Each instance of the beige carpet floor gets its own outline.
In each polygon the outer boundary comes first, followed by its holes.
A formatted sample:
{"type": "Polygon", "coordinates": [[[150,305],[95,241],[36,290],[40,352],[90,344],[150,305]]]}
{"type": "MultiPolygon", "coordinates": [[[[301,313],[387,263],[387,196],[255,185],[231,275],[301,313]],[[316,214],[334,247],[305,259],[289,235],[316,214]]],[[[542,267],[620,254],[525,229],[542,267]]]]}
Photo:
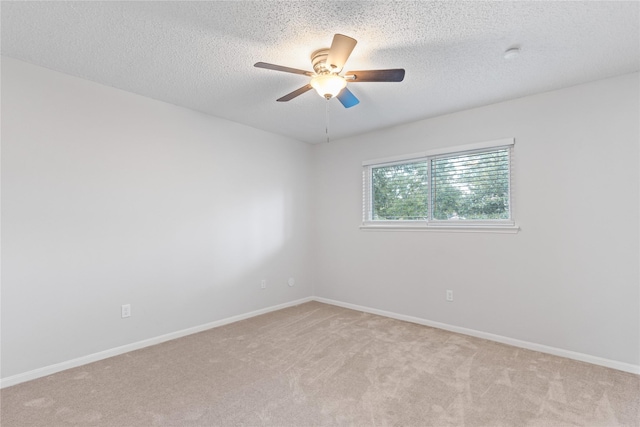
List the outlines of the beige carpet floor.
{"type": "Polygon", "coordinates": [[[319,303],[312,302],[231,324],[3,389],[1,393],[1,427],[26,426],[436,426],[640,426],[640,376],[422,326],[319,303]]]}

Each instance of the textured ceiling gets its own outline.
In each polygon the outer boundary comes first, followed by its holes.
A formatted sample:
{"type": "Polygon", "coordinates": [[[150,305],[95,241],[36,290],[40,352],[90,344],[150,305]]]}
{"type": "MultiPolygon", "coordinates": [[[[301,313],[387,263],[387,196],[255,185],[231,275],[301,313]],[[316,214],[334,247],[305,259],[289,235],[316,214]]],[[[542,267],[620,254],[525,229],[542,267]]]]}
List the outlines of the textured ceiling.
{"type": "Polygon", "coordinates": [[[166,2],[1,2],[1,54],[65,73],[308,142],[325,142],[326,119],[332,140],[384,127],[640,70],[640,2],[465,2],[313,1],[283,2],[266,1],[166,2]],[[316,49],[329,46],[334,33],[341,33],[359,40],[344,70],[406,68],[406,77],[402,83],[350,83],[349,87],[362,103],[347,110],[336,99],[327,102],[312,91],[284,104],[274,100],[307,83],[308,77],[252,67],[258,60],[311,71],[309,56],[316,49]],[[519,45],[521,56],[511,60],[503,59],[505,49],[519,45]]]}

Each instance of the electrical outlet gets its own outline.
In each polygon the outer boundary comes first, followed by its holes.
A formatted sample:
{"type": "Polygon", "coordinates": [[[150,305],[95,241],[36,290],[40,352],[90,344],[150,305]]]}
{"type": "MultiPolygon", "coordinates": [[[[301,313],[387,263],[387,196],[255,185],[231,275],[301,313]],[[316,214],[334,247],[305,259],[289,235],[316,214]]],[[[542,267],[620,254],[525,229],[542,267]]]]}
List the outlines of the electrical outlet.
{"type": "Polygon", "coordinates": [[[131,316],[131,305],[129,304],[123,304],[121,308],[121,314],[122,318],[126,318],[131,316]]]}
{"type": "Polygon", "coordinates": [[[261,289],[266,289],[267,283],[266,279],[262,279],[260,285],[261,289]]]}
{"type": "Polygon", "coordinates": [[[446,301],[451,302],[453,302],[453,290],[446,290],[446,301]]]}

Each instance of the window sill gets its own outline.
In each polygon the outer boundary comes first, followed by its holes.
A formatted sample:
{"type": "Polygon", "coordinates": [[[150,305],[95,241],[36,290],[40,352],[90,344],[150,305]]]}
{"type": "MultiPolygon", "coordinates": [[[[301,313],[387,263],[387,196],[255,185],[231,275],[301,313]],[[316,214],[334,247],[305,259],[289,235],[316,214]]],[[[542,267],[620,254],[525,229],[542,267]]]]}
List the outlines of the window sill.
{"type": "Polygon", "coordinates": [[[447,232],[488,233],[514,234],[519,232],[520,227],[514,223],[500,224],[488,224],[484,223],[466,224],[439,224],[427,223],[420,221],[413,222],[408,221],[401,224],[386,222],[365,222],[359,228],[364,231],[424,231],[447,232]]]}

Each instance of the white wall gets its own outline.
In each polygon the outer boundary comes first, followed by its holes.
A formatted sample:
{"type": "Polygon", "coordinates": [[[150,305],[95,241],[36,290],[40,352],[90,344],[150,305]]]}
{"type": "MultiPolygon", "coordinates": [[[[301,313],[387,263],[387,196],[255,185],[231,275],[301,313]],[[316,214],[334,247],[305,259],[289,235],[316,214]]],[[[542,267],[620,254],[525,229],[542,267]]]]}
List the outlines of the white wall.
{"type": "Polygon", "coordinates": [[[9,59],[2,58],[2,200],[1,377],[6,378],[57,363],[313,295],[550,346],[635,365],[640,365],[639,132],[639,75],[633,74],[413,123],[354,138],[311,147],[289,139],[9,59]],[[517,235],[432,232],[361,232],[361,161],[505,137],[515,137],[516,220],[523,229],[517,235]],[[133,317],[120,319],[120,304],[132,303],[133,317]],[[455,302],[445,303],[444,289],[455,290],[455,302]],[[258,289],[261,278],[268,278],[268,289],[258,289]],[[297,279],[292,289],[285,283],[290,275],[297,279]]]}
{"type": "Polygon", "coordinates": [[[639,164],[639,74],[632,74],[430,119],[315,147],[313,256],[316,296],[566,350],[633,365],[640,365],[639,164]],[[504,138],[516,137],[514,156],[515,218],[522,230],[517,234],[484,234],[433,232],[360,231],[362,215],[362,161],[449,146],[504,138]],[[445,289],[454,289],[455,302],[445,303],[445,289]]]}
{"type": "Polygon", "coordinates": [[[311,148],[306,144],[3,57],[2,62],[2,378],[7,377],[142,340],[312,295],[308,253],[308,225],[311,148]],[[120,305],[132,304],[132,318],[120,319],[120,305]],[[297,279],[295,288],[285,285],[289,276],[297,279]],[[259,290],[260,279],[268,279],[267,290],[259,290]]]}

